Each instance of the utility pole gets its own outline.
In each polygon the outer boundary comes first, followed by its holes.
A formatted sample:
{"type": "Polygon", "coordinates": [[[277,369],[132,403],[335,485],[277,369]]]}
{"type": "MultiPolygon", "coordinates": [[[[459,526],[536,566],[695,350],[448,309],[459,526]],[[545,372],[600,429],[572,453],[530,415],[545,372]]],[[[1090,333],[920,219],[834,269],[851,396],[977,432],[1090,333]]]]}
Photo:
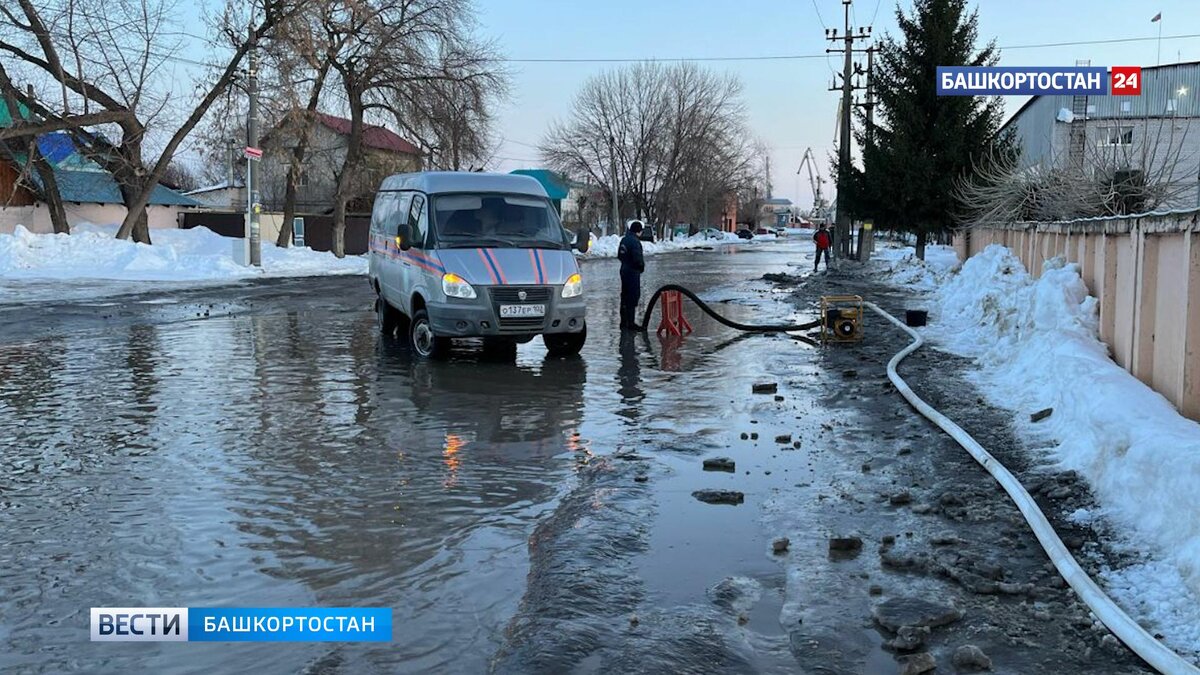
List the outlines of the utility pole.
{"type": "Polygon", "coordinates": [[[615,138],[610,135],[609,142],[611,172],[610,181],[612,214],[611,215],[612,225],[617,236],[623,236],[623,229],[619,222],[620,217],[619,210],[617,180],[617,168],[615,158],[615,138]]]}
{"type": "Polygon", "coordinates": [[[844,34],[839,37],[837,29],[826,29],[826,38],[835,43],[840,40],[845,44],[840,48],[827,48],[827,53],[840,52],[844,54],[842,81],[840,87],[835,81],[829,90],[842,90],[840,129],[838,175],[838,196],[837,219],[834,230],[834,255],[839,258],[848,258],[850,254],[851,237],[850,232],[850,219],[846,209],[847,178],[852,166],[851,159],[851,122],[853,111],[853,92],[864,87],[854,86],[853,79],[854,70],[853,55],[855,51],[861,52],[866,50],[854,48],[854,41],[869,39],[871,28],[859,28],[856,34],[850,24],[850,11],[852,0],[842,0],[844,7],[844,34]]]}
{"type": "MultiPolygon", "coordinates": [[[[249,241],[249,261],[252,266],[261,266],[261,247],[259,213],[257,158],[250,155],[248,150],[246,181],[248,207],[246,235],[249,241]]],[[[258,128],[257,34],[251,25],[249,37],[248,64],[248,78],[249,110],[247,124],[248,137],[247,142],[248,149],[257,149],[259,141],[258,128]]]]}

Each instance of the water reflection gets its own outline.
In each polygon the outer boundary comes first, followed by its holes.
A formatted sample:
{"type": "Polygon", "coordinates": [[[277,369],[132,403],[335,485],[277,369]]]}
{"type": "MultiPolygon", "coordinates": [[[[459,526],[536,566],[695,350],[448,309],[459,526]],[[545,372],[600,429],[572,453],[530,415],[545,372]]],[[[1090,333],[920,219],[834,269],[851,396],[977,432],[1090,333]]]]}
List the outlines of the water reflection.
{"type": "Polygon", "coordinates": [[[640,404],[645,397],[645,393],[642,388],[641,366],[636,342],[637,334],[629,331],[622,331],[620,336],[619,349],[619,363],[617,371],[618,391],[621,398],[621,407],[617,413],[631,422],[636,422],[640,415],[641,408],[640,404]]]}

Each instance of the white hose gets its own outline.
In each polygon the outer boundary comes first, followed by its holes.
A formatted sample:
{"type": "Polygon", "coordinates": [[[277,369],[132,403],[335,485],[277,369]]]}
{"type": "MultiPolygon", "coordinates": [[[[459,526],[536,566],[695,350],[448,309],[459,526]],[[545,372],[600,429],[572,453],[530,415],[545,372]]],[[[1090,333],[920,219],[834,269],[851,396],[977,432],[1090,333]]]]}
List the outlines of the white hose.
{"type": "Polygon", "coordinates": [[[887,366],[889,379],[905,399],[923,415],[947,433],[973,456],[1002,486],[1019,509],[1060,574],[1092,612],[1128,647],[1159,672],[1169,674],[1200,673],[1199,669],[1158,641],[1117,606],[1084,571],[1070,553],[1032,497],[1009,471],[962,428],[918,397],[898,374],[896,368],[899,363],[924,343],[919,334],[874,304],[867,301],[865,305],[910,335],[914,341],[892,357],[887,366]]]}

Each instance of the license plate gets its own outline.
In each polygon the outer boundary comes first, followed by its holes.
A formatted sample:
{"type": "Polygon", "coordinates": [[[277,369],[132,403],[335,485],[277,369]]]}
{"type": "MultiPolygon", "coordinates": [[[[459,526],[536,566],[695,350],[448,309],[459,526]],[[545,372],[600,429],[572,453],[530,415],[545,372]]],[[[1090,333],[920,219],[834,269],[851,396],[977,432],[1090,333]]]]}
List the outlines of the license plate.
{"type": "Polygon", "coordinates": [[[545,304],[527,304],[523,305],[500,305],[500,318],[506,318],[531,317],[540,317],[545,315],[545,304]]]}

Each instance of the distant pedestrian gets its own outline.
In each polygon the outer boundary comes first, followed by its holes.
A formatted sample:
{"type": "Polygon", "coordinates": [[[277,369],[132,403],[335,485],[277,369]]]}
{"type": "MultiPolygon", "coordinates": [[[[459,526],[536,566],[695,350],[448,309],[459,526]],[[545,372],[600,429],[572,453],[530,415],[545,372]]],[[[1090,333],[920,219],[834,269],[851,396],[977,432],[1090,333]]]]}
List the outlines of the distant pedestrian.
{"type": "Polygon", "coordinates": [[[830,264],[830,251],[832,247],[832,239],[826,223],[822,223],[814,234],[813,239],[816,245],[816,256],[814,266],[814,273],[818,270],[822,255],[824,256],[827,272],[830,264]]]}
{"type": "Polygon", "coordinates": [[[625,330],[637,330],[636,311],[640,296],[640,277],[645,269],[643,248],[640,237],[644,225],[639,221],[634,219],[620,242],[617,256],[621,264],[620,269],[621,288],[620,303],[620,329],[625,330]]]}

